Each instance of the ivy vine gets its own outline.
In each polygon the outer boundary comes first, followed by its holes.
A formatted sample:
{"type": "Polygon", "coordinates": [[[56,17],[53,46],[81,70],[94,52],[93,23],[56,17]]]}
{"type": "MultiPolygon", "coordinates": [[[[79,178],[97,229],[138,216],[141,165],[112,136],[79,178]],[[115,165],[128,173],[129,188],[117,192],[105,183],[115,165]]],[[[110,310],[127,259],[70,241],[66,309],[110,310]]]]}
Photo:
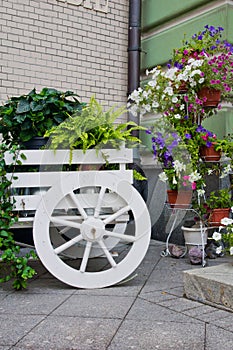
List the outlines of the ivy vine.
{"type": "Polygon", "coordinates": [[[22,257],[20,253],[20,248],[15,241],[11,229],[18,220],[17,216],[14,212],[14,200],[11,195],[11,186],[14,174],[10,180],[7,176],[7,167],[5,160],[5,155],[8,150],[12,154],[13,162],[10,167],[14,169],[15,165],[21,165],[22,163],[19,157],[19,147],[10,143],[3,142],[0,146],[0,180],[1,178],[0,187],[0,246],[1,256],[0,270],[1,274],[0,279],[0,283],[6,282],[12,279],[13,281],[12,287],[17,290],[23,289],[27,287],[27,280],[33,277],[37,273],[34,269],[28,265],[30,257],[37,258],[34,250],[22,257]]]}

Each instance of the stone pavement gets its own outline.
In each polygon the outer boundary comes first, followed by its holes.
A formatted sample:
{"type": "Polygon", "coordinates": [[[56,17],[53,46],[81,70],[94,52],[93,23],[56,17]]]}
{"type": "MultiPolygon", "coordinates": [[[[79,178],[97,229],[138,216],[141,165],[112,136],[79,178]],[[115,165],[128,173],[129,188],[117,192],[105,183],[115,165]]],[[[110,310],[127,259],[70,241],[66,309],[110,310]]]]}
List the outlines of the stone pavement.
{"type": "MultiPolygon", "coordinates": [[[[233,350],[233,313],[213,306],[190,300],[184,297],[183,280],[183,271],[191,269],[203,269],[201,265],[195,266],[191,265],[186,257],[181,259],[175,259],[171,257],[161,257],[160,253],[165,247],[165,243],[152,240],[148,251],[134,278],[123,284],[107,288],[95,290],[87,290],[75,289],[66,285],[52,277],[37,260],[31,262],[38,272],[37,277],[31,281],[26,291],[15,292],[7,284],[0,286],[0,350],[25,350],[29,349],[38,350],[42,349],[67,350],[122,350],[131,349],[142,350],[167,349],[178,350],[213,350],[217,349],[226,350],[233,350]]],[[[214,260],[208,260],[208,265],[212,266],[227,262],[227,258],[218,258],[214,260]]]]}

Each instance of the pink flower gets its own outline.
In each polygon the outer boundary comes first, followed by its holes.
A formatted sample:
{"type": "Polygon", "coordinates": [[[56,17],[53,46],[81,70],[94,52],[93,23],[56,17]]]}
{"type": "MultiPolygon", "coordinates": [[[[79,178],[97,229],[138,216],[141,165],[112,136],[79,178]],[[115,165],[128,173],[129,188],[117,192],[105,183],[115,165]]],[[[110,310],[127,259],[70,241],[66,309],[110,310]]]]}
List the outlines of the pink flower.
{"type": "Polygon", "coordinates": [[[192,190],[196,190],[196,183],[194,182],[191,184],[192,190]]]}
{"type": "Polygon", "coordinates": [[[183,178],[185,180],[189,180],[190,175],[189,177],[189,175],[184,175],[183,178]]]}

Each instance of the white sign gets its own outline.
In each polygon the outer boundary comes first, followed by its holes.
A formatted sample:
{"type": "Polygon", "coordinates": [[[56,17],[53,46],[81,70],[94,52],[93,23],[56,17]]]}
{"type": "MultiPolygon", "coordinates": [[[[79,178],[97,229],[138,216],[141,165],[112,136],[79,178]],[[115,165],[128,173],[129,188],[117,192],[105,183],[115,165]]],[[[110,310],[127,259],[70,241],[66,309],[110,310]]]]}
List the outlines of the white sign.
{"type": "Polygon", "coordinates": [[[84,8],[91,9],[105,13],[108,13],[108,4],[109,0],[58,0],[58,1],[78,6],[83,6],[84,8]]]}

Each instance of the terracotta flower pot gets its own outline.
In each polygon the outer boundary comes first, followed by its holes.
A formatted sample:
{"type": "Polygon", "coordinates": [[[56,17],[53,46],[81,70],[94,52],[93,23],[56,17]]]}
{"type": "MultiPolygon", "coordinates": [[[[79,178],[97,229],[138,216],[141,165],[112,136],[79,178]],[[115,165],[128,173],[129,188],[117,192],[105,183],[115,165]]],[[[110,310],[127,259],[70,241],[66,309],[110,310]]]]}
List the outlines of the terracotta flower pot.
{"type": "Polygon", "coordinates": [[[185,81],[181,81],[181,83],[178,89],[178,93],[181,94],[183,94],[187,92],[188,90],[187,83],[185,81]]]}
{"type": "Polygon", "coordinates": [[[202,146],[200,149],[200,155],[203,160],[207,162],[215,161],[219,161],[221,157],[221,151],[216,151],[214,148],[216,143],[213,142],[211,146],[210,147],[202,146]]]}
{"type": "Polygon", "coordinates": [[[217,107],[221,99],[221,91],[213,88],[206,87],[202,87],[198,92],[197,94],[199,98],[203,101],[203,106],[206,107],[217,107]]]}
{"type": "Polygon", "coordinates": [[[171,208],[184,208],[184,209],[189,207],[191,202],[192,196],[192,191],[186,190],[181,190],[177,191],[173,190],[167,190],[167,198],[169,205],[170,203],[171,208]]]}
{"type": "Polygon", "coordinates": [[[218,209],[213,209],[210,215],[209,221],[209,225],[214,226],[221,226],[221,219],[223,219],[225,217],[229,217],[230,209],[231,208],[216,208],[218,209]]]}

